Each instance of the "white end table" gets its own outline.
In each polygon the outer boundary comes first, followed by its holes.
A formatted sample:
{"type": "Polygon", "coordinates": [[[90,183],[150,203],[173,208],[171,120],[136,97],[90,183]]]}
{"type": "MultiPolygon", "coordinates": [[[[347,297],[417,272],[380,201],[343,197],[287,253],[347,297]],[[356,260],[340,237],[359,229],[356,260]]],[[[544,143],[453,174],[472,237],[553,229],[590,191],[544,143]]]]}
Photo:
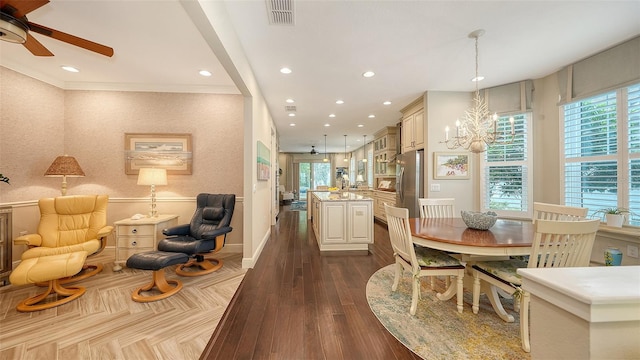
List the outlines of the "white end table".
{"type": "Polygon", "coordinates": [[[135,220],[128,218],[117,221],[114,224],[116,231],[116,246],[114,267],[113,271],[120,271],[122,268],[121,264],[125,262],[132,254],[143,252],[156,250],[158,241],[164,237],[162,230],[178,225],[178,215],[168,214],[164,214],[152,218],[146,217],[141,219],[135,220]]]}

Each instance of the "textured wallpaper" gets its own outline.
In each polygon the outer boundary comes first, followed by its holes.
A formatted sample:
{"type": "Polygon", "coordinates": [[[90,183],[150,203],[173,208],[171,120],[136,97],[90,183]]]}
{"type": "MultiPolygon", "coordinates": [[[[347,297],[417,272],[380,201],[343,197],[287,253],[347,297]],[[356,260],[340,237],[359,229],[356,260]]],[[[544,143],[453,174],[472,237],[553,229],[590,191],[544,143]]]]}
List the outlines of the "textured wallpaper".
{"type": "Polygon", "coordinates": [[[59,195],[61,179],[42,177],[45,171],[56,156],[66,154],[76,157],[87,177],[68,179],[68,194],[106,193],[113,197],[146,197],[149,191],[148,187],[136,185],[136,175],[126,175],[124,171],[124,133],[191,133],[193,144],[193,175],[169,175],[168,185],[157,188],[158,196],[193,196],[201,192],[233,193],[243,197],[243,117],[242,96],[235,95],[63,90],[4,68],[0,67],[0,172],[11,178],[11,185],[0,187],[0,203],[34,200],[43,197],[59,195]]]}

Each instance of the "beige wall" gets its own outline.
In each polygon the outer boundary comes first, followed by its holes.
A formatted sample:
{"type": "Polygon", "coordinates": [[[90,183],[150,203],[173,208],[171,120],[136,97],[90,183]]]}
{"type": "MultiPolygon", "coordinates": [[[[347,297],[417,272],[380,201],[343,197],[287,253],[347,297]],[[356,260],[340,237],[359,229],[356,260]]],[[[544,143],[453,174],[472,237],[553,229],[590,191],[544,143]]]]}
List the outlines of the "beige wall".
{"type": "MultiPolygon", "coordinates": [[[[0,205],[9,203],[16,205],[13,218],[14,237],[22,231],[36,231],[38,212],[34,202],[41,197],[60,196],[61,178],[45,178],[43,174],[56,156],[64,154],[76,156],[87,177],[68,179],[68,194],[108,194],[111,200],[108,211],[109,222],[130,216],[135,212],[147,213],[149,187],[136,185],[137,175],[126,175],[124,171],[124,132],[155,133],[191,133],[193,142],[193,175],[169,175],[167,186],[157,187],[159,212],[179,213],[181,222],[188,222],[193,212],[193,197],[202,192],[237,194],[238,200],[232,225],[234,230],[227,239],[229,244],[241,245],[243,241],[243,175],[242,167],[244,152],[243,98],[239,95],[195,94],[94,91],[65,91],[4,68],[0,67],[0,141],[0,171],[11,178],[11,185],[0,184],[0,205]]],[[[14,260],[23,250],[14,249],[14,260]]]]}

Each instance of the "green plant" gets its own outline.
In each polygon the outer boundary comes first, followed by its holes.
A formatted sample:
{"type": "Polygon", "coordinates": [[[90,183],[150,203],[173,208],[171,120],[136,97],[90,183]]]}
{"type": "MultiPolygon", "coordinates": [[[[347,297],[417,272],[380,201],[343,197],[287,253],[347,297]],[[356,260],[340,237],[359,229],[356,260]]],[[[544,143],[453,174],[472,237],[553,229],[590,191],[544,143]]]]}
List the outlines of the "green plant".
{"type": "Polygon", "coordinates": [[[623,214],[629,214],[630,212],[629,210],[624,208],[613,207],[611,208],[605,208],[597,210],[595,213],[608,214],[622,215],[623,214]]]}

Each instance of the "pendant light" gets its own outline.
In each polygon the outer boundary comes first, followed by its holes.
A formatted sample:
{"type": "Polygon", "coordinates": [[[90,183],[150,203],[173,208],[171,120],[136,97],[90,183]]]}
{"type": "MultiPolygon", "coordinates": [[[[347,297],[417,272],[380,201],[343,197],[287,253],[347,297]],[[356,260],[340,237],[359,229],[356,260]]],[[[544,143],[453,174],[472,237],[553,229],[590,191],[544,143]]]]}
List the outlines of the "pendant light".
{"type": "Polygon", "coordinates": [[[363,158],[362,162],[364,163],[368,162],[367,156],[368,157],[366,150],[366,135],[363,135],[363,158]]]}
{"type": "Polygon", "coordinates": [[[324,138],[324,142],[325,142],[324,146],[325,148],[325,152],[324,150],[325,155],[323,159],[323,162],[328,162],[329,160],[327,156],[327,136],[325,133],[324,138]]]}
{"type": "Polygon", "coordinates": [[[345,148],[344,153],[344,157],[343,161],[346,162],[348,162],[347,155],[347,149],[346,145],[347,135],[344,135],[345,148]]]}

